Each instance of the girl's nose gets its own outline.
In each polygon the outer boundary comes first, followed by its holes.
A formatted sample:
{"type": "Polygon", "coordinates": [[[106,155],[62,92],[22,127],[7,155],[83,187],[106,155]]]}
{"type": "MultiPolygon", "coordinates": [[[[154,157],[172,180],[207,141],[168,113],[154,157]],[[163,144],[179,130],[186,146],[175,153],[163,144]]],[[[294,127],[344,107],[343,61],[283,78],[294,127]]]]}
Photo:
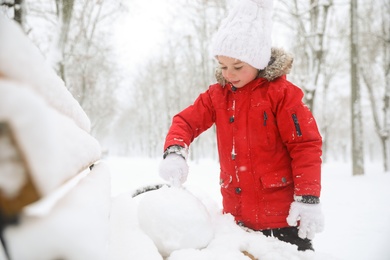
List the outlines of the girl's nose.
{"type": "Polygon", "coordinates": [[[226,71],[226,75],[228,78],[232,78],[230,77],[234,76],[234,72],[233,69],[227,69],[226,71]]]}

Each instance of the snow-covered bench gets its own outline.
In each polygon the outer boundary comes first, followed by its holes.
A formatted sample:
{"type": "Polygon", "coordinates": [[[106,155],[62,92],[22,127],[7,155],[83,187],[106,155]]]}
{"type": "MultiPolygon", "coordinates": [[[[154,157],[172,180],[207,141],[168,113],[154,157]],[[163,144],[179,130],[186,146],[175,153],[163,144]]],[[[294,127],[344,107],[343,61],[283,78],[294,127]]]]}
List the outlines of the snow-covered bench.
{"type": "Polygon", "coordinates": [[[108,259],[109,220],[110,210],[110,177],[108,167],[101,161],[101,151],[99,143],[90,133],[90,121],[86,114],[51,67],[47,64],[39,51],[26,36],[17,24],[0,13],[0,188],[0,216],[3,247],[12,260],[38,259],[108,259]]]}

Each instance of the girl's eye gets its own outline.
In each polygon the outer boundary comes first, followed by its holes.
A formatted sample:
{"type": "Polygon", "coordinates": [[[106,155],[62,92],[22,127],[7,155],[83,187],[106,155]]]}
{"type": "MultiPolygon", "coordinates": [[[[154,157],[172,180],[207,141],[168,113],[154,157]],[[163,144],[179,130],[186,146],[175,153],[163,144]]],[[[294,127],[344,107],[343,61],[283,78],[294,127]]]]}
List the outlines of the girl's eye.
{"type": "MultiPolygon", "coordinates": [[[[222,70],[226,70],[229,68],[226,66],[221,66],[220,69],[222,70]]],[[[239,70],[243,68],[243,66],[238,66],[240,67],[232,67],[236,70],[239,70]]]]}

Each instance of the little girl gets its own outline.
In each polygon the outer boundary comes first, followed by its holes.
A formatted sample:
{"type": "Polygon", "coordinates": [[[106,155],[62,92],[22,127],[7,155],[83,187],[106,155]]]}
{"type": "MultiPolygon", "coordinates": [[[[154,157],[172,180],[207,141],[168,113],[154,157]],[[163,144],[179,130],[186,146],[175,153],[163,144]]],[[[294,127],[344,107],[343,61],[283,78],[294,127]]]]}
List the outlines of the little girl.
{"type": "Polygon", "coordinates": [[[213,41],[212,51],[219,64],[217,75],[218,83],[212,85],[196,99],[194,103],[173,117],[173,121],[165,140],[163,161],[160,166],[160,176],[174,185],[179,185],[186,181],[188,172],[187,157],[189,146],[196,137],[215,124],[220,166],[220,182],[223,201],[223,211],[233,215],[237,224],[261,232],[267,236],[273,236],[283,241],[297,245],[299,250],[314,250],[311,241],[316,233],[323,230],[323,217],[320,204],[322,140],[313,115],[302,101],[303,91],[287,80],[285,75],[289,72],[293,59],[281,49],[271,49],[270,45],[272,0],[240,0],[237,6],[231,10],[228,16],[222,23],[213,41]]]}

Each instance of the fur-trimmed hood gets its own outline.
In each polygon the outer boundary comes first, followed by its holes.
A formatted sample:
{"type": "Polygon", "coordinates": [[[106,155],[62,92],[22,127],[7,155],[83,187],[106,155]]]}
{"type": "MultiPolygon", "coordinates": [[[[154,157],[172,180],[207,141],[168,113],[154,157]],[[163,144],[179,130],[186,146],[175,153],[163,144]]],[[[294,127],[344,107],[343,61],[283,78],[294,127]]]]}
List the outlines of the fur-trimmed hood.
{"type": "MultiPolygon", "coordinates": [[[[261,77],[271,81],[281,76],[285,75],[289,73],[291,69],[293,61],[293,58],[291,54],[286,52],[283,48],[271,48],[271,56],[270,61],[267,67],[259,71],[258,77],[261,77]]],[[[226,81],[222,75],[222,70],[218,67],[215,72],[215,76],[217,81],[223,86],[225,87],[226,81]]]]}

